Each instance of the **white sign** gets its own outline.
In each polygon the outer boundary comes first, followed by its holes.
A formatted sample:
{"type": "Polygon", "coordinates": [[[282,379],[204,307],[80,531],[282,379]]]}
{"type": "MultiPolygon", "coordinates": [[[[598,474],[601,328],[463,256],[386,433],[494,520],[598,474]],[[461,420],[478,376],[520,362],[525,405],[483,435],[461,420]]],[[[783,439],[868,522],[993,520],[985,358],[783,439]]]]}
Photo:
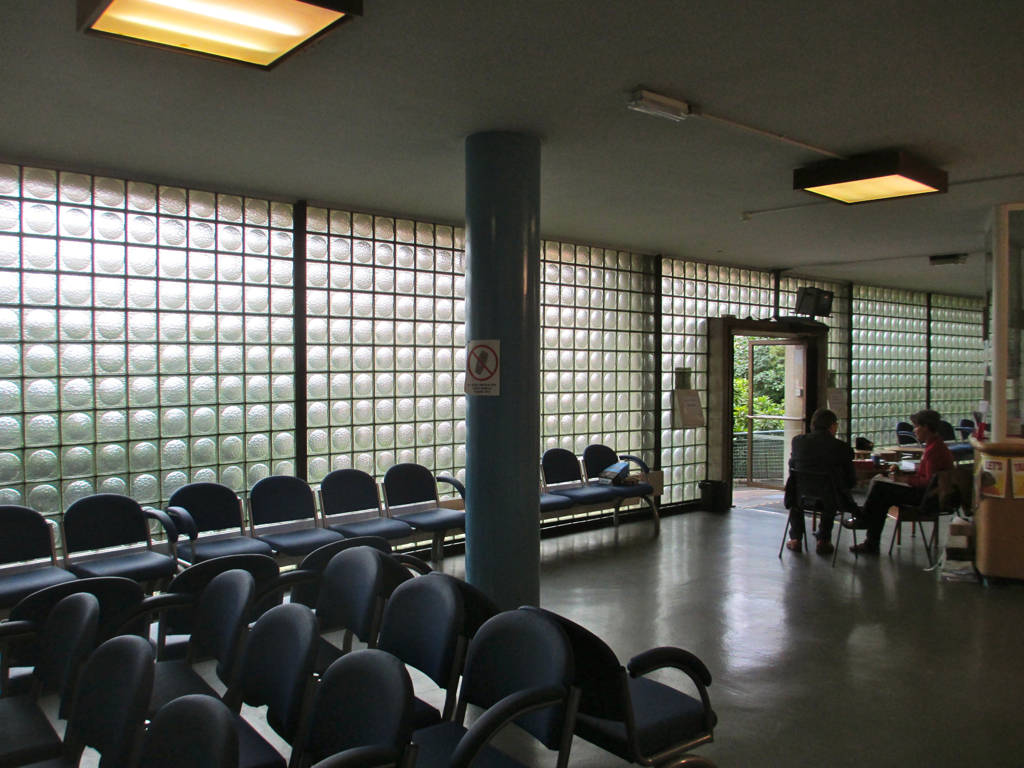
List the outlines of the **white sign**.
{"type": "Polygon", "coordinates": [[[481,340],[467,342],[465,386],[464,390],[466,394],[484,396],[500,396],[500,340],[481,340]]]}
{"type": "Polygon", "coordinates": [[[846,395],[845,389],[839,388],[828,388],[828,408],[836,414],[837,418],[844,419],[848,416],[847,410],[846,395]]]}
{"type": "Polygon", "coordinates": [[[699,391],[691,389],[675,389],[675,395],[679,427],[701,427],[705,426],[704,416],[699,391]]]}

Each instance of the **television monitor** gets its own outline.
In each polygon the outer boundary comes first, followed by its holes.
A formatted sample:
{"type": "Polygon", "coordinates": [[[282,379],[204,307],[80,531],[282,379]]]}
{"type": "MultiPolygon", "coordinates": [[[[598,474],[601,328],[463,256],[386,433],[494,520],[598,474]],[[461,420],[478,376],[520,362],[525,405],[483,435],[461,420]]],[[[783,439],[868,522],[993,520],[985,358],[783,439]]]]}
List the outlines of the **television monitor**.
{"type": "Polygon", "coordinates": [[[834,292],[812,287],[802,287],[798,289],[795,310],[796,314],[807,315],[813,317],[830,317],[834,292]]]}

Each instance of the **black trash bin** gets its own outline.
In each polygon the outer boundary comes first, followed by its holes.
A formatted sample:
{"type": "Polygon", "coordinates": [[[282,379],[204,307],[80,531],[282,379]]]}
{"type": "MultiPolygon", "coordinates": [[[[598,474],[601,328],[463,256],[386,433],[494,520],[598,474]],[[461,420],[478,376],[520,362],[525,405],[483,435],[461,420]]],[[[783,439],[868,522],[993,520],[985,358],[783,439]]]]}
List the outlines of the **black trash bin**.
{"type": "Polygon", "coordinates": [[[716,480],[705,480],[699,482],[698,486],[700,490],[701,504],[702,509],[710,512],[723,513],[728,511],[731,507],[728,496],[728,485],[726,481],[716,480]]]}

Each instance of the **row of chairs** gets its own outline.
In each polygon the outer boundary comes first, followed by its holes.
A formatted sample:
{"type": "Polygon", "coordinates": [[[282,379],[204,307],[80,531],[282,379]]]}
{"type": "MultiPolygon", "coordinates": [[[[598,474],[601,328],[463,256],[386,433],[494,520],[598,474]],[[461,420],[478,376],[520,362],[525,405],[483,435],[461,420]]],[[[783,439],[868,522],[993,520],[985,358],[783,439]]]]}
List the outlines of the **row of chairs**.
{"type": "MultiPolygon", "coordinates": [[[[384,502],[373,477],[352,468],[333,472],[320,485],[320,515],[312,489],[301,479],[288,476],[271,476],[256,483],[249,497],[249,526],[244,525],[241,500],[230,488],[214,483],[194,483],[177,489],[165,511],[144,507],[129,497],[102,493],[76,501],[69,507],[62,522],[63,562],[59,563],[55,546],[58,524],[30,509],[13,505],[0,507],[0,564],[15,564],[0,573],[0,610],[11,608],[24,596],[43,587],[77,578],[117,575],[156,586],[175,576],[180,563],[190,564],[229,554],[276,554],[298,559],[325,545],[349,538],[371,535],[390,540],[406,539],[421,531],[432,536],[432,559],[442,559],[444,537],[450,529],[464,529],[464,511],[441,507],[436,480],[424,466],[403,463],[391,468],[384,478],[384,502]],[[168,553],[157,551],[149,523],[156,519],[166,535],[168,553]],[[353,513],[363,513],[365,519],[352,521],[353,513]],[[180,537],[188,537],[187,546],[177,546],[180,537]]],[[[454,478],[441,477],[440,481],[451,483],[462,495],[465,488],[454,478]]]]}
{"type": "Polygon", "coordinates": [[[541,463],[541,490],[540,507],[542,515],[571,509],[578,506],[595,507],[612,507],[615,527],[619,525],[619,510],[623,503],[643,501],[651,511],[655,527],[655,536],[660,532],[660,520],[655,492],[652,485],[645,481],[623,485],[609,485],[599,483],[600,473],[621,460],[636,465],[645,476],[651,471],[641,458],[630,455],[619,455],[609,447],[595,443],[584,450],[582,460],[566,449],[554,448],[547,450],[543,455],[541,463]]]}
{"type": "MultiPolygon", "coordinates": [[[[566,765],[573,733],[630,761],[645,765],[686,764],[682,753],[712,739],[715,718],[706,689],[712,678],[700,659],[680,649],[660,648],[638,655],[624,669],[608,646],[585,629],[562,617],[535,608],[501,613],[483,594],[459,579],[434,572],[420,562],[410,573],[408,565],[372,547],[358,546],[335,553],[321,574],[293,576],[293,584],[312,579],[318,588],[314,609],[293,600],[259,614],[260,595],[252,571],[226,567],[241,564],[237,556],[222,564],[198,597],[170,593],[147,599],[104,627],[98,593],[107,599],[96,578],[51,588],[43,592],[78,590],[53,602],[46,612],[17,611],[1,628],[33,626],[48,628],[62,612],[64,601],[87,593],[97,606],[92,621],[96,637],[130,631],[142,616],[158,611],[162,624],[169,609],[191,606],[191,636],[185,658],[157,660],[141,713],[157,722],[181,696],[218,696],[190,665],[200,658],[214,658],[238,739],[240,759],[230,765],[284,767],[285,761],[240,714],[242,703],[267,707],[267,722],[292,748],[291,765],[299,768],[327,758],[341,764],[422,766],[519,765],[487,744],[503,726],[514,721],[559,756],[559,766],[566,765]],[[417,668],[448,693],[442,713],[415,698],[404,664],[417,668]],[[369,649],[322,658],[322,634],[343,627],[358,635],[369,649]],[[682,670],[694,683],[699,699],[645,677],[649,672],[670,667],[682,670]],[[467,703],[487,710],[468,730],[463,726],[467,703]],[[356,748],[373,752],[334,759],[330,756],[356,748]]],[[[45,672],[45,652],[36,650],[35,664],[45,672]]],[[[76,634],[66,628],[55,635],[68,639],[76,634]]],[[[38,593],[26,600],[40,606],[44,601],[38,593]]],[[[213,561],[188,569],[213,570],[213,561]]],[[[121,691],[118,699],[140,700],[121,691]]]]}

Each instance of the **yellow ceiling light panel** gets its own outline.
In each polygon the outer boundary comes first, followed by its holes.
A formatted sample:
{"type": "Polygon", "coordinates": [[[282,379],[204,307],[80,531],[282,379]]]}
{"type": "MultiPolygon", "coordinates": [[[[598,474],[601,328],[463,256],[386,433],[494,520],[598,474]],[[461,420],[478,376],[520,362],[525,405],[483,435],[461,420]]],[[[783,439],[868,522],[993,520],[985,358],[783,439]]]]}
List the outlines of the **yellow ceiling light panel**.
{"type": "Polygon", "coordinates": [[[849,204],[911,196],[941,193],[947,192],[948,180],[946,172],[925,163],[902,152],[881,152],[848,159],[826,161],[794,171],[794,188],[849,204]]]}
{"type": "Polygon", "coordinates": [[[79,0],[79,27],[89,32],[175,49],[194,54],[233,60],[263,68],[269,68],[351,17],[362,13],[362,0],[322,0],[318,2],[303,2],[299,0],[100,0],[79,0]]]}

